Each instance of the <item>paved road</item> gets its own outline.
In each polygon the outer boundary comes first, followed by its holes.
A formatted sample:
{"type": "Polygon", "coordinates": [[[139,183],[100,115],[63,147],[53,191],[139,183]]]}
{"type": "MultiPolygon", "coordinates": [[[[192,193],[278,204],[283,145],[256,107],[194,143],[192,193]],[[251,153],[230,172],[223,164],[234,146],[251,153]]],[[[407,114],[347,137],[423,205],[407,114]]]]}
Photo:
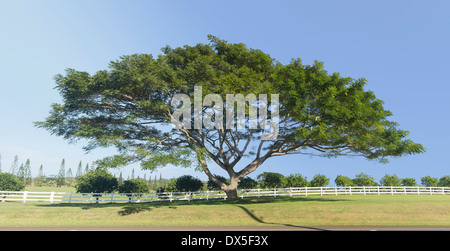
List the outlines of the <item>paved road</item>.
{"type": "Polygon", "coordinates": [[[0,231],[450,231],[450,226],[295,226],[291,225],[289,226],[105,226],[67,227],[56,227],[52,226],[46,227],[0,227],[0,231]]]}

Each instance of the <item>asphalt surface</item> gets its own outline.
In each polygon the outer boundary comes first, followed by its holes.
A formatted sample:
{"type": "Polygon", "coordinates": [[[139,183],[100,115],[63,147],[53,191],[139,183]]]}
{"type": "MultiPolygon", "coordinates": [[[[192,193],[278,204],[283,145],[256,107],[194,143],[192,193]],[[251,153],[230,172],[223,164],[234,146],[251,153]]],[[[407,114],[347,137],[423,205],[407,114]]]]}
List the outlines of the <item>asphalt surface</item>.
{"type": "Polygon", "coordinates": [[[57,226],[39,227],[0,227],[0,231],[450,231],[450,226],[297,226],[289,225],[287,226],[80,226],[69,226],[61,227],[57,226]]]}

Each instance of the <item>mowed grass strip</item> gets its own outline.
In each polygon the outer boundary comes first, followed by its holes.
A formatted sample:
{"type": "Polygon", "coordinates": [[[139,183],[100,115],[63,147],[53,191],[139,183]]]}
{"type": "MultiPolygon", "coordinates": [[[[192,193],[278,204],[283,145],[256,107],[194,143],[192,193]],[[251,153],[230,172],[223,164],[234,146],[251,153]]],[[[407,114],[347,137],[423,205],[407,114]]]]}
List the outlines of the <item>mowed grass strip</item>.
{"type": "Polygon", "coordinates": [[[52,204],[41,202],[32,203],[10,202],[0,203],[0,226],[229,226],[274,225],[304,226],[313,225],[450,225],[450,196],[442,195],[359,195],[347,196],[310,196],[306,197],[250,198],[230,202],[223,200],[145,203],[77,204],[56,203],[52,204]]]}

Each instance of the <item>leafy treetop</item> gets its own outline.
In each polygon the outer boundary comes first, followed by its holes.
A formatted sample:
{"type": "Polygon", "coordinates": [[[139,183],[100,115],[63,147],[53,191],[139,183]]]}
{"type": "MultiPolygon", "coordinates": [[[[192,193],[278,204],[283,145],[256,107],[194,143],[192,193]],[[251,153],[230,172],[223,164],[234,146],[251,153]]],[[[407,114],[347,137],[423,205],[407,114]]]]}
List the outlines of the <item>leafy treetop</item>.
{"type": "MultiPolygon", "coordinates": [[[[360,156],[370,159],[386,162],[389,156],[395,157],[425,152],[424,146],[407,139],[409,132],[398,128],[398,124],[387,119],[393,113],[383,108],[383,101],[376,98],[373,92],[364,90],[367,80],[342,77],[337,73],[330,74],[323,68],[323,63],[315,61],[313,65],[304,65],[298,57],[285,66],[260,50],[252,49],[241,43],[233,44],[213,36],[208,36],[210,43],[176,48],[165,47],[157,58],[147,54],[128,55],[110,63],[110,69],[98,71],[94,75],[68,68],[65,75],[55,75],[56,87],[62,97],[62,104],[53,104],[49,118],[35,125],[71,141],[87,139],[89,143],[83,148],[88,151],[98,147],[116,147],[120,154],[97,161],[98,166],[118,167],[134,162],[140,162],[143,169],[152,169],[170,164],[187,167],[194,165],[205,173],[225,191],[235,191],[239,180],[255,170],[269,158],[289,154],[302,154],[332,157],[339,156],[360,156]],[[203,97],[209,94],[219,94],[224,101],[227,94],[268,94],[279,94],[279,133],[276,140],[261,140],[261,129],[177,129],[170,125],[170,118],[174,111],[171,101],[176,94],[192,94],[195,86],[201,86],[203,97]],[[220,181],[209,169],[212,162],[226,171],[230,177],[230,185],[220,181]],[[234,170],[243,159],[250,159],[241,170],[234,170]]],[[[212,107],[203,107],[203,112],[207,112],[212,107]]]]}

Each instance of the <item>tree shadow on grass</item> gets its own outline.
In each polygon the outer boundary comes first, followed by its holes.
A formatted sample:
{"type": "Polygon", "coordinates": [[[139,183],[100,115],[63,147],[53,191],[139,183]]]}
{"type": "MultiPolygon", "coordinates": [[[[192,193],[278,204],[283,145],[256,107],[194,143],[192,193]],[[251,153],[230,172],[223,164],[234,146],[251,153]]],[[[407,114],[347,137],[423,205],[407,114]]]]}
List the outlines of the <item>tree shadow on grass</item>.
{"type": "Polygon", "coordinates": [[[121,211],[118,211],[118,215],[123,216],[125,216],[133,214],[140,213],[146,211],[150,211],[154,209],[151,207],[133,207],[129,206],[131,207],[123,207],[121,211]]]}
{"type": "Polygon", "coordinates": [[[37,206],[44,207],[50,207],[54,208],[58,207],[63,208],[80,208],[83,210],[89,210],[101,208],[117,208],[117,212],[119,216],[126,216],[139,213],[145,212],[149,212],[156,208],[163,207],[173,209],[177,208],[172,205],[158,205],[158,203],[91,203],[93,204],[87,203],[56,203],[52,204],[39,205],[37,206]]]}
{"type": "MultiPolygon", "coordinates": [[[[123,216],[132,215],[130,214],[135,214],[143,212],[147,212],[152,211],[152,210],[157,207],[153,207],[145,205],[141,207],[131,206],[123,207],[121,211],[118,211],[118,215],[123,216]]],[[[173,209],[177,209],[177,207],[170,206],[166,208],[173,209]]]]}
{"type": "Polygon", "coordinates": [[[306,229],[310,230],[329,231],[329,230],[313,227],[307,226],[303,226],[288,224],[272,223],[263,221],[261,216],[259,219],[254,213],[253,210],[249,210],[243,206],[236,206],[240,208],[251,217],[251,218],[259,223],[271,225],[282,225],[291,227],[296,228],[306,229]]]}
{"type": "MultiPolygon", "coordinates": [[[[146,202],[136,203],[63,203],[43,204],[37,206],[44,207],[49,207],[56,208],[54,207],[69,208],[80,208],[84,210],[89,210],[97,208],[118,208],[118,215],[125,216],[145,212],[149,212],[156,208],[162,208],[177,209],[177,206],[200,205],[234,205],[245,211],[251,218],[260,223],[266,224],[281,225],[276,223],[271,223],[265,222],[256,216],[243,205],[247,205],[265,203],[281,203],[304,202],[311,202],[315,201],[322,202],[331,202],[348,201],[351,199],[347,198],[321,197],[315,196],[308,197],[302,196],[296,196],[292,197],[277,197],[245,198],[231,201],[220,199],[203,200],[183,201],[171,201],[173,202],[163,201],[146,202]]],[[[296,227],[308,228],[310,227],[297,226],[286,224],[282,224],[282,225],[296,227]]],[[[322,229],[310,228],[316,230],[320,230],[322,229]]]]}

